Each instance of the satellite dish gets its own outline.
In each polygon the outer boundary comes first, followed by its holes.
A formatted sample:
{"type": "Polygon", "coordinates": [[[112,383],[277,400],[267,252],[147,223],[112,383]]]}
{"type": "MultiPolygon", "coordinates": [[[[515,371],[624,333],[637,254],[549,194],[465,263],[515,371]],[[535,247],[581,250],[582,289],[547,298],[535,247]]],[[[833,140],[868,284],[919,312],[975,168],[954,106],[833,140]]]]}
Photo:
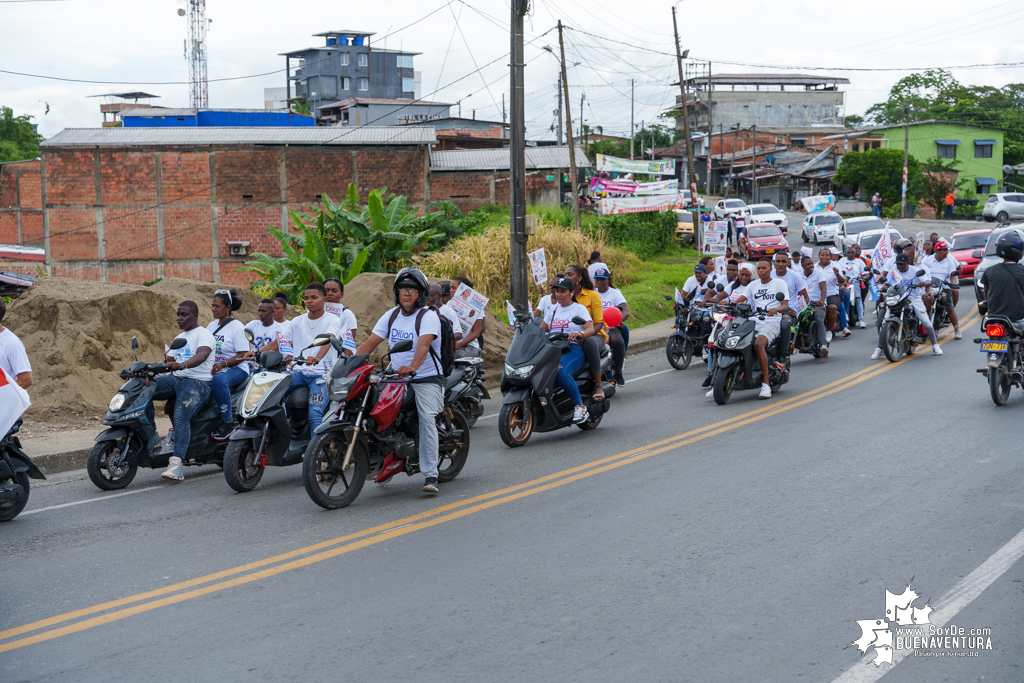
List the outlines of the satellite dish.
{"type": "Polygon", "coordinates": [[[185,14],[185,10],[180,8],[177,11],[178,16],[184,16],[185,14]]]}
{"type": "Polygon", "coordinates": [[[1013,172],[1013,168],[1012,166],[1007,164],[1002,166],[1002,169],[1005,174],[1009,174],[1013,172]]]}

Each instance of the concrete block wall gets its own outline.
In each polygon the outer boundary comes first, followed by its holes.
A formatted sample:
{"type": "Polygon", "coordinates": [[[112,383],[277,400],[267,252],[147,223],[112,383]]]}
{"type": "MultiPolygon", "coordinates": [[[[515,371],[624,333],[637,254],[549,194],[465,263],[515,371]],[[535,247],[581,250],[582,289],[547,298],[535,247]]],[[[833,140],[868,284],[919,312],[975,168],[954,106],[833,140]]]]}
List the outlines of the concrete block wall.
{"type": "MultiPolygon", "coordinates": [[[[43,214],[41,184],[41,166],[38,160],[25,161],[0,164],[0,244],[43,244],[43,214]]],[[[23,272],[17,268],[0,267],[0,270],[12,270],[23,272]]],[[[35,273],[37,269],[33,267],[30,272],[35,273]]]]}

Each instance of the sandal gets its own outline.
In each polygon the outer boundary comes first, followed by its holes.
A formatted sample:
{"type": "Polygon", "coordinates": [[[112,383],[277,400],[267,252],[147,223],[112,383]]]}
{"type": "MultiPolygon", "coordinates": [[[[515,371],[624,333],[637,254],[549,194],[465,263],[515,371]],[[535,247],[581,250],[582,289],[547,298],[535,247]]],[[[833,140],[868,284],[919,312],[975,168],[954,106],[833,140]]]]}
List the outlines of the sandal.
{"type": "Polygon", "coordinates": [[[592,400],[593,404],[605,400],[605,395],[602,388],[598,389],[600,390],[593,394],[592,400]]]}

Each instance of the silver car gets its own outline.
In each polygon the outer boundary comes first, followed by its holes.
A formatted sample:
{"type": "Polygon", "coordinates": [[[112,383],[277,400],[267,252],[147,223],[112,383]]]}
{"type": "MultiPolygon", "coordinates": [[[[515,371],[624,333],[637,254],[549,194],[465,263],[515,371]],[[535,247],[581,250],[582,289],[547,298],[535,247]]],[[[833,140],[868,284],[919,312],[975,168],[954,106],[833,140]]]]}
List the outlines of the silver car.
{"type": "Polygon", "coordinates": [[[788,219],[778,208],[771,204],[766,203],[764,204],[755,204],[747,206],[747,213],[750,217],[752,222],[759,223],[768,222],[773,223],[778,226],[783,234],[788,233],[788,219]]]}
{"type": "Polygon", "coordinates": [[[721,221],[730,216],[745,216],[747,205],[743,200],[735,199],[722,199],[717,202],[713,210],[715,219],[721,221]]]}
{"type": "MultiPolygon", "coordinates": [[[[683,205],[689,207],[691,203],[691,193],[689,189],[681,189],[680,192],[682,193],[683,205]]],[[[698,194],[697,200],[698,202],[698,208],[703,209],[705,206],[704,197],[698,194]]]]}
{"type": "Polygon", "coordinates": [[[984,250],[975,250],[974,256],[981,256],[982,260],[977,264],[974,274],[973,282],[977,301],[981,301],[983,297],[983,288],[981,284],[983,272],[994,264],[1000,263],[1004,260],[996,254],[996,246],[999,238],[1011,230],[1016,231],[1024,240],[1024,224],[1018,223],[1011,226],[994,230],[988,237],[984,250]]]}
{"type": "Polygon", "coordinates": [[[868,231],[878,231],[879,235],[886,227],[886,223],[876,216],[863,216],[848,218],[841,223],[834,240],[835,246],[844,253],[848,247],[855,243],[858,243],[857,234],[868,231]]]}
{"type": "Polygon", "coordinates": [[[995,221],[1002,223],[1012,219],[1024,219],[1024,194],[1014,193],[990,194],[983,208],[982,215],[987,222],[995,221]]]}

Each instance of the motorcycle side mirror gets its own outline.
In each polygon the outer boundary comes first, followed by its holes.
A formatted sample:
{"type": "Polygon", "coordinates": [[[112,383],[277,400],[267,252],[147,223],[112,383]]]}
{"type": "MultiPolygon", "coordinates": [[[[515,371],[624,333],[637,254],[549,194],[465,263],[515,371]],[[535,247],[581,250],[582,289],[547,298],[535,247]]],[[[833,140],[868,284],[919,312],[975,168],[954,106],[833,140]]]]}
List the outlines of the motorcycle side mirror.
{"type": "Polygon", "coordinates": [[[137,350],[139,346],[137,337],[133,335],[131,342],[131,346],[133,350],[137,350]]]}
{"type": "Polygon", "coordinates": [[[173,340],[169,347],[170,350],[177,350],[182,348],[186,346],[187,342],[184,338],[178,337],[173,340]]]}
{"type": "Polygon", "coordinates": [[[882,273],[877,269],[872,269],[872,273],[876,275],[880,275],[882,273]]]}
{"type": "Polygon", "coordinates": [[[120,378],[123,380],[127,381],[130,375],[129,370],[125,369],[123,369],[119,374],[120,378]]]}
{"type": "Polygon", "coordinates": [[[916,273],[916,276],[919,277],[924,276],[926,273],[927,272],[923,269],[919,269],[916,273]]]}
{"type": "Polygon", "coordinates": [[[724,286],[723,284],[719,283],[716,287],[716,291],[720,292],[724,292],[725,287],[724,286]]]}
{"type": "Polygon", "coordinates": [[[581,325],[586,324],[584,323],[588,322],[579,316],[574,316],[571,320],[574,324],[581,325]]]}
{"type": "Polygon", "coordinates": [[[413,349],[413,343],[411,339],[406,339],[400,341],[391,347],[389,351],[390,354],[401,353],[407,352],[413,349]]]}
{"type": "Polygon", "coordinates": [[[249,328],[244,328],[244,334],[250,344],[255,344],[255,339],[254,335],[249,328]]]}
{"type": "Polygon", "coordinates": [[[776,300],[781,302],[782,301],[786,299],[786,295],[784,295],[784,294],[780,292],[776,294],[776,300]]]}
{"type": "Polygon", "coordinates": [[[982,250],[978,249],[977,249],[972,252],[972,258],[978,258],[978,259],[982,258],[983,254],[982,250]]]}
{"type": "Polygon", "coordinates": [[[664,297],[666,301],[671,301],[673,300],[671,296],[666,294],[664,297]]]}
{"type": "Polygon", "coordinates": [[[311,346],[323,346],[331,343],[332,336],[328,334],[321,334],[316,336],[312,342],[311,346]]]}

